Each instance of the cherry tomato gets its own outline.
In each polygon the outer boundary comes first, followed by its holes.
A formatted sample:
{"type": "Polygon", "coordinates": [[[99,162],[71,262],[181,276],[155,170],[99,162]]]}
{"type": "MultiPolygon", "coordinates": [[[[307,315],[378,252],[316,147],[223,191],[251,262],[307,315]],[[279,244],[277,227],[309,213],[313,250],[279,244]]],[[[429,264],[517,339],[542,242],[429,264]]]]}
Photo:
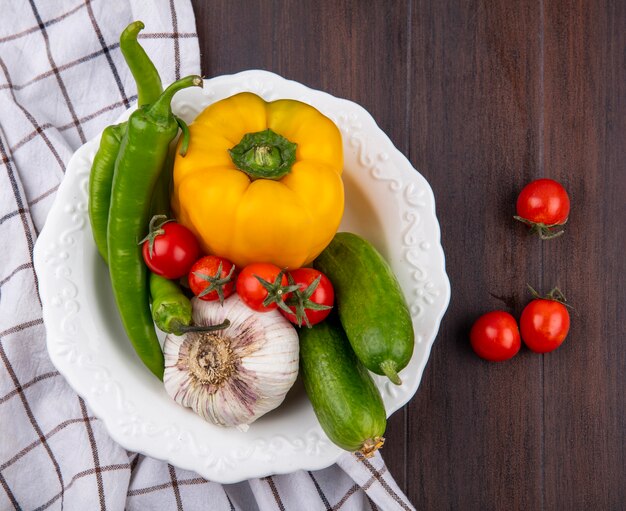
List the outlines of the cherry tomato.
{"type": "Polygon", "coordinates": [[[235,281],[234,277],[235,267],[232,262],[224,258],[212,255],[201,258],[193,264],[188,276],[189,285],[193,293],[199,298],[203,300],[210,301],[219,300],[221,304],[224,299],[233,294],[235,287],[235,281]]]}
{"type": "Polygon", "coordinates": [[[544,239],[560,235],[563,231],[553,232],[550,227],[566,224],[570,210],[570,202],[567,192],[561,184],[551,179],[538,179],[525,186],[519,194],[516,205],[517,219],[532,226],[544,239]]]}
{"type": "Polygon", "coordinates": [[[560,346],[565,339],[568,333],[570,325],[570,316],[566,306],[558,301],[549,299],[535,299],[528,304],[524,309],[520,318],[520,328],[522,339],[529,349],[537,353],[547,353],[554,350],[560,346]]]}
{"type": "Polygon", "coordinates": [[[253,263],[243,268],[237,279],[236,289],[242,301],[252,309],[261,312],[267,312],[278,307],[289,310],[284,302],[286,295],[290,292],[298,288],[298,286],[289,286],[287,277],[284,271],[277,266],[269,263],[253,263]]]}
{"type": "Polygon", "coordinates": [[[299,289],[290,294],[285,300],[291,312],[280,310],[281,314],[293,323],[301,327],[304,322],[309,327],[322,321],[330,314],[334,301],[334,289],[328,277],[316,269],[310,268],[300,268],[289,272],[288,279],[290,284],[297,284],[299,289]]]}
{"type": "Polygon", "coordinates": [[[470,333],[470,339],[472,347],[476,353],[482,358],[491,361],[503,361],[512,358],[519,350],[521,346],[519,329],[515,319],[511,314],[503,311],[493,311],[483,315],[478,318],[472,327],[470,333]]]}
{"type": "Polygon", "coordinates": [[[172,221],[165,222],[155,227],[153,219],[150,224],[150,233],[143,242],[142,251],[143,257],[146,264],[152,272],[168,279],[177,279],[188,273],[191,267],[200,255],[200,247],[193,233],[182,225],[172,221]]]}

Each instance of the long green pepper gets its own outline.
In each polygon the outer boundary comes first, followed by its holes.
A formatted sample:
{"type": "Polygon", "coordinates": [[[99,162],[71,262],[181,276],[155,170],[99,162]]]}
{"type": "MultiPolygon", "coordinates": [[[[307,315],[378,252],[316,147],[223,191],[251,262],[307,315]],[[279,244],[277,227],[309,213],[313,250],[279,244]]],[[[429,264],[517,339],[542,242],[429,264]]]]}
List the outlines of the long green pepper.
{"type": "Polygon", "coordinates": [[[148,56],[143,48],[138,42],[137,38],[139,33],[145,26],[143,22],[139,21],[135,21],[128,25],[122,33],[120,37],[120,49],[128,65],[136,83],[138,95],[138,107],[151,104],[158,99],[163,90],[163,88],[160,76],[154,64],[148,56]]]}
{"type": "Polygon", "coordinates": [[[102,134],[99,147],[92,164],[89,183],[89,198],[88,211],[94,239],[98,251],[105,261],[108,261],[107,236],[107,228],[111,190],[115,164],[126,128],[126,122],[106,127],[102,134]]]}
{"type": "Polygon", "coordinates": [[[203,85],[200,76],[188,76],[171,84],[153,105],[135,111],[130,117],[115,169],[109,214],[107,235],[109,268],[114,295],[127,334],[140,358],[157,377],[163,379],[164,359],[151,316],[147,271],[138,242],[143,236],[151,214],[150,203],[154,188],[167,157],[170,143],[178,133],[179,125],[171,110],[171,101],[175,93],[184,88],[203,85]]]}
{"type": "MultiPolygon", "coordinates": [[[[88,211],[94,239],[98,250],[104,260],[108,262],[107,233],[107,228],[110,202],[115,163],[119,153],[122,140],[128,123],[124,122],[119,124],[107,127],[103,132],[98,150],[94,158],[90,174],[88,211]]],[[[120,36],[120,48],[136,82],[138,93],[138,107],[152,103],[159,97],[163,90],[159,74],[155,66],[137,40],[139,32],[145,27],[141,21],[135,21],[127,26],[120,36]]]]}
{"type": "MultiPolygon", "coordinates": [[[[99,252],[104,260],[108,262],[107,230],[112,188],[115,166],[128,123],[124,122],[117,125],[107,127],[103,132],[99,148],[95,156],[90,175],[89,214],[94,239],[99,252]]],[[[137,40],[138,34],[144,27],[143,22],[137,21],[130,24],[120,36],[120,49],[136,82],[138,97],[138,107],[143,107],[156,101],[163,91],[161,79],[155,66],[137,40]]],[[[153,318],[159,328],[167,332],[181,333],[200,328],[191,326],[191,304],[177,284],[150,273],[150,292],[153,304],[152,311],[153,318]]],[[[169,214],[169,191],[172,161],[168,160],[159,177],[152,199],[153,214],[169,214]]],[[[154,361],[155,357],[154,348],[136,350],[148,367],[156,367],[157,377],[161,373],[154,361]]],[[[149,334],[150,325],[144,325],[149,343],[153,344],[153,336],[149,334]]],[[[186,125],[178,119],[179,124],[188,143],[188,136],[185,132],[186,125]]],[[[226,325],[219,325],[211,329],[222,328],[226,325]]]]}

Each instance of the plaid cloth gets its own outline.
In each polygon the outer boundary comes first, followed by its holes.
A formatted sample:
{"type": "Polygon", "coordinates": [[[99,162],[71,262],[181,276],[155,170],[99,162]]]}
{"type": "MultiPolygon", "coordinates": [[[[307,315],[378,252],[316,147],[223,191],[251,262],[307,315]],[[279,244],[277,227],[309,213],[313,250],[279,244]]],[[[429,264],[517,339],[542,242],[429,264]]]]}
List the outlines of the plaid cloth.
{"type": "Polygon", "coordinates": [[[118,35],[131,20],[142,19],[147,28],[139,37],[161,72],[164,84],[199,70],[199,52],[193,12],[188,0],[14,0],[2,4],[0,35],[0,239],[0,377],[0,509],[186,509],[297,510],[340,509],[413,509],[388,473],[380,455],[361,462],[348,453],[334,466],[318,472],[299,472],[222,486],[166,463],[124,450],[110,439],[101,421],[94,417],[85,402],[72,391],[52,365],[46,351],[40,299],[32,259],[35,240],[44,223],[68,161],[74,150],[110,123],[136,100],[135,84],[119,52],[118,35]]]}

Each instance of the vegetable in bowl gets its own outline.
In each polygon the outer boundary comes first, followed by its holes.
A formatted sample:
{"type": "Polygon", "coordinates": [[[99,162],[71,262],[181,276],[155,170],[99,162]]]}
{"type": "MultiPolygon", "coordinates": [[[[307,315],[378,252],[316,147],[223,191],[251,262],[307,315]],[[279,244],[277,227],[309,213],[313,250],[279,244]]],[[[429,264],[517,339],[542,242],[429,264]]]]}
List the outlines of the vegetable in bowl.
{"type": "Polygon", "coordinates": [[[268,103],[255,94],[244,92],[210,104],[189,126],[189,147],[185,157],[177,155],[174,166],[172,207],[177,220],[194,232],[205,252],[227,258],[240,268],[255,262],[265,262],[294,269],[311,262],[328,244],[338,228],[344,209],[344,189],[341,175],[343,170],[343,145],[341,135],[336,125],[312,106],[295,100],[279,100],[268,103]]]}
{"type": "Polygon", "coordinates": [[[191,408],[206,420],[221,426],[238,427],[245,431],[250,423],[280,405],[295,381],[298,373],[299,353],[298,336],[293,326],[275,310],[265,313],[258,313],[243,304],[238,295],[232,295],[221,304],[217,301],[192,300],[194,323],[200,327],[221,324],[228,320],[229,326],[214,332],[193,332],[181,336],[167,335],[164,346],[165,364],[164,383],[168,394],[181,405],[191,408]]]}

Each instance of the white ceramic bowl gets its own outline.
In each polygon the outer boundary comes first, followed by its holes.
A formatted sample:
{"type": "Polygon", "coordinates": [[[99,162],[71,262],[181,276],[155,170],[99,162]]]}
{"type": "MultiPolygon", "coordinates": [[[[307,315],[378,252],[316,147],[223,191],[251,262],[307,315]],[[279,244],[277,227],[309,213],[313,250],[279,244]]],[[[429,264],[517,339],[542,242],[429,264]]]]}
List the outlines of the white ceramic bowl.
{"type": "MultiPolygon", "coordinates": [[[[319,425],[301,384],[297,382],[281,406],[255,422],[247,432],[214,426],[170,399],[163,386],[139,361],[125,335],[115,307],[106,266],[96,252],[87,215],[88,183],[91,163],[99,143],[99,137],[83,145],[72,157],[48,218],[35,247],[35,264],[39,279],[48,350],[53,363],[106,426],[112,438],[127,449],[167,461],[179,467],[192,470],[211,480],[226,483],[299,469],[316,470],[332,465],[343,452],[329,441],[319,425]]],[[[371,241],[389,261],[406,295],[414,322],[416,338],[415,350],[410,364],[400,374],[404,383],[399,387],[375,375],[389,415],[407,403],[416,392],[442,317],[448,305],[450,292],[431,187],[379,128],[366,110],[351,101],[340,99],[265,71],[253,70],[206,80],[203,89],[188,89],[178,93],[173,102],[174,112],[188,122],[209,104],[242,91],[252,91],[267,100],[291,98],[311,104],[334,121],[341,130],[344,145],[346,208],[340,230],[356,232],[371,241]]],[[[130,110],[120,117],[120,121],[130,116],[130,110]]],[[[392,437],[387,442],[403,441],[392,437]]]]}

